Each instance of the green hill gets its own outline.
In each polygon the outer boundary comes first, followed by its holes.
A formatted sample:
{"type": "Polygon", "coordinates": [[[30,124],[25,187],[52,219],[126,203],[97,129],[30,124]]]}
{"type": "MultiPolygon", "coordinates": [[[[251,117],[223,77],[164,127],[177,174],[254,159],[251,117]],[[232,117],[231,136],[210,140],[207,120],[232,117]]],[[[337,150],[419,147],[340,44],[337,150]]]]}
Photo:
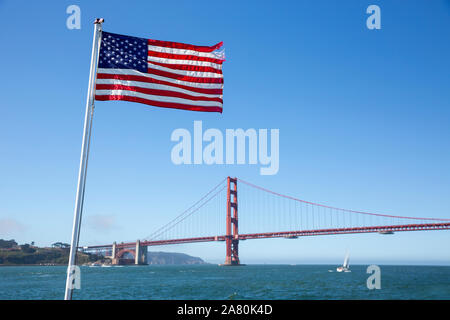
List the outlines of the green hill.
{"type": "MultiPolygon", "coordinates": [[[[70,249],[64,244],[57,243],[56,247],[48,248],[43,248],[37,247],[27,244],[19,245],[13,240],[5,241],[7,240],[0,239],[0,265],[67,265],[70,249]]],[[[98,259],[102,258],[96,255],[78,252],[77,255],[77,264],[81,264],[98,260],[98,259]]]]}

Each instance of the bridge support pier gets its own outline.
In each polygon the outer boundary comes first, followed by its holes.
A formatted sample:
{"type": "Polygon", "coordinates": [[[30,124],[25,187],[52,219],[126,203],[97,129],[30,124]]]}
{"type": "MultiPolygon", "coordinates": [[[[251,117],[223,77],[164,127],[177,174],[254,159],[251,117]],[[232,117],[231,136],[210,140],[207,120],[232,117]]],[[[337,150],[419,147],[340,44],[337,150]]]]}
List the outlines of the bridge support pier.
{"type": "Polygon", "coordinates": [[[240,265],[239,255],[238,250],[239,244],[238,221],[238,213],[237,190],[237,179],[229,177],[227,179],[227,199],[226,222],[226,257],[225,261],[224,266],[231,266],[240,265]]]}
{"type": "Polygon", "coordinates": [[[135,263],[136,265],[140,265],[147,264],[147,247],[145,246],[141,246],[140,241],[141,240],[137,240],[136,244],[135,255],[135,263]]]}
{"type": "Polygon", "coordinates": [[[121,243],[117,248],[116,242],[113,243],[112,247],[111,256],[110,256],[113,265],[128,265],[132,264],[139,265],[143,265],[147,264],[147,246],[141,245],[140,240],[137,240],[134,248],[129,244],[125,247],[121,243]],[[134,259],[132,259],[125,257],[125,254],[130,254],[134,256],[134,259]]]}
{"type": "Polygon", "coordinates": [[[116,242],[114,242],[112,246],[111,257],[111,259],[114,259],[116,256],[116,242]]]}

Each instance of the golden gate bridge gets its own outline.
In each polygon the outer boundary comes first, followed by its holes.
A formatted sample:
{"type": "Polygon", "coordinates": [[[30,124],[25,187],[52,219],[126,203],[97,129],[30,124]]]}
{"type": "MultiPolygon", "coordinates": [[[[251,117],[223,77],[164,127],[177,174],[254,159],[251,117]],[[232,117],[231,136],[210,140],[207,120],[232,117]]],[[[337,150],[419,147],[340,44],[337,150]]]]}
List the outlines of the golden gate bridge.
{"type": "Polygon", "coordinates": [[[391,234],[395,232],[445,230],[450,229],[450,219],[400,216],[343,209],[306,201],[290,196],[284,195],[237,178],[227,177],[218,184],[190,207],[147,237],[135,242],[127,242],[81,247],[82,251],[95,253],[111,258],[113,264],[146,264],[147,247],[187,243],[224,241],[226,249],[225,265],[239,265],[239,241],[254,239],[279,238],[295,239],[299,237],[310,236],[367,233],[391,234]],[[239,206],[238,203],[238,182],[239,184],[239,206]],[[129,255],[133,255],[133,259],[128,259],[129,255]]]}

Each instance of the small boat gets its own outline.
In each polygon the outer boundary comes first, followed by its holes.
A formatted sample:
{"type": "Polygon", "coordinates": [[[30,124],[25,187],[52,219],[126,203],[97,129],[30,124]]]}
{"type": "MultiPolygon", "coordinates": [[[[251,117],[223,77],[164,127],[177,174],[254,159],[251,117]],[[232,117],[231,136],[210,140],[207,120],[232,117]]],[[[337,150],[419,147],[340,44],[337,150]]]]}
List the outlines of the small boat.
{"type": "Polygon", "coordinates": [[[339,272],[351,272],[349,268],[349,253],[347,253],[345,257],[343,265],[337,268],[336,271],[339,272]]]}
{"type": "Polygon", "coordinates": [[[101,264],[96,262],[97,263],[93,263],[88,266],[90,267],[97,267],[101,266],[101,264]]]}

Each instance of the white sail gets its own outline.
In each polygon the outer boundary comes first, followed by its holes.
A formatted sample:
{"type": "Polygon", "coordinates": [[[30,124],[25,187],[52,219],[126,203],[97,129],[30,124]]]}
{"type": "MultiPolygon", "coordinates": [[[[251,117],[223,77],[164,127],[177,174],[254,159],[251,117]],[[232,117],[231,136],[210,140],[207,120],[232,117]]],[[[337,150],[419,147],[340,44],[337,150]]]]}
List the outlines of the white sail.
{"type": "Polygon", "coordinates": [[[344,268],[348,268],[349,266],[349,253],[347,253],[344,261],[343,266],[344,268]]]}

